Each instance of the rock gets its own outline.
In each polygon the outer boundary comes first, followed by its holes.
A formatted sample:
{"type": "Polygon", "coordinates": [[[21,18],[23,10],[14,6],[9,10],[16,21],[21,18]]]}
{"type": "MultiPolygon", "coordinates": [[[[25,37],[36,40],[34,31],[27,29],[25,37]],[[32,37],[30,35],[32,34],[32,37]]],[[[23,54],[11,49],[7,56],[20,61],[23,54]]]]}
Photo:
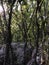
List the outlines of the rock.
{"type": "MultiPolygon", "coordinates": [[[[15,55],[13,56],[17,56],[14,58],[18,59],[16,61],[17,65],[23,65],[24,63],[24,45],[26,44],[22,43],[23,44],[19,43],[12,43],[11,46],[12,44],[13,51],[15,55]]],[[[26,51],[25,57],[26,57],[27,60],[28,58],[27,63],[28,63],[31,58],[32,52],[31,54],[32,50],[31,46],[28,46],[25,51],[26,51]]],[[[1,49],[0,50],[0,62],[3,62],[5,55],[6,45],[3,45],[1,49]]],[[[26,62],[26,61],[25,60],[25,62],[26,62]]]]}

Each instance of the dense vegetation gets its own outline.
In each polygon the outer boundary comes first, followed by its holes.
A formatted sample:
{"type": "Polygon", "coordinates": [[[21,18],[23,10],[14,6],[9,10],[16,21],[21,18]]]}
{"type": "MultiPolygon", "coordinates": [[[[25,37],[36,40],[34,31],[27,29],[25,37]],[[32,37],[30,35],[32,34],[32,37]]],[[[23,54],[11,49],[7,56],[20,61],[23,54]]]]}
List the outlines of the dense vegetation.
{"type": "Polygon", "coordinates": [[[49,0],[0,0],[0,8],[1,6],[0,11],[0,44],[3,45],[5,44],[6,46],[6,51],[4,60],[4,64],[2,61],[3,64],[1,65],[49,65],[49,0]],[[17,56],[14,57],[13,47],[12,47],[11,43],[15,44],[13,43],[15,43],[21,46],[22,43],[22,45],[24,54],[24,58],[23,63],[19,64],[17,64],[17,56]],[[38,60],[39,61],[38,63],[36,59],[37,57],[38,56],[40,57],[40,61],[38,60]],[[35,49],[36,49],[34,53],[33,50],[35,49]],[[30,44],[31,48],[27,46],[29,46],[30,44]],[[30,61],[32,64],[29,64],[30,61]],[[27,48],[29,49],[27,52],[27,48]],[[31,60],[33,59],[34,57],[34,60],[31,60]],[[1,9],[2,7],[2,11],[1,9]],[[24,48],[23,46],[24,44],[24,48]],[[30,58],[32,57],[32,59],[30,58]],[[32,56],[33,55],[33,58],[32,56]]]}

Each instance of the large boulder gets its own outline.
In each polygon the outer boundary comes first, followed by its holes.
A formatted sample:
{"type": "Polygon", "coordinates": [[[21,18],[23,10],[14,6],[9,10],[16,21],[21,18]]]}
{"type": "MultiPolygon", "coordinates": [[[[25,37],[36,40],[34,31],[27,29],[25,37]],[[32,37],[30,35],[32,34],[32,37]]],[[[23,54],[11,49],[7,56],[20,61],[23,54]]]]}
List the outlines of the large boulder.
{"type": "Polygon", "coordinates": [[[29,44],[26,49],[24,50],[25,43],[23,43],[21,44],[21,43],[20,44],[19,43],[17,44],[14,43],[14,44],[11,45],[13,46],[14,52],[17,58],[17,65],[23,65],[24,64],[24,61],[25,61],[26,65],[31,58],[32,52],[33,50],[29,44]],[[24,51],[25,51],[25,54],[24,54],[24,51]],[[25,59],[25,60],[24,60],[25,59]]]}
{"type": "MultiPolygon", "coordinates": [[[[18,65],[23,65],[24,63],[24,57],[25,55],[25,59],[26,65],[28,63],[31,58],[32,52],[33,50],[30,45],[28,45],[25,51],[26,53],[24,55],[24,49],[25,43],[20,44],[22,43],[13,43],[11,44],[13,49],[13,53],[15,54],[14,57],[15,55],[15,60],[17,64],[18,65]]],[[[0,50],[0,65],[3,65],[1,63],[5,62],[4,61],[5,55],[6,45],[3,45],[0,50]]]]}

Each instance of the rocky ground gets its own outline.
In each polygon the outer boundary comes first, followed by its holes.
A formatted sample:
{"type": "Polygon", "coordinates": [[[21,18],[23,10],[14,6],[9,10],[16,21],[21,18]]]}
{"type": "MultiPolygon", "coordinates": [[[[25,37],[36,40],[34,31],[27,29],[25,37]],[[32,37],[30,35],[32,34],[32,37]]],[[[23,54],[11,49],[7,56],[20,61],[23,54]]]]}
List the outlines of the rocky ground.
{"type": "MultiPolygon", "coordinates": [[[[12,44],[13,51],[16,57],[15,56],[15,60],[17,58],[16,62],[17,64],[18,65],[23,65],[24,63],[24,43],[20,44],[21,43],[12,43],[11,46],[12,44]]],[[[35,59],[34,58],[35,52],[36,54],[36,49],[31,48],[31,46],[29,44],[28,47],[27,47],[25,52],[27,53],[25,54],[26,56],[27,61],[26,59],[26,65],[32,65],[33,64],[35,59]]],[[[5,43],[4,45],[0,45],[0,65],[4,65],[5,53],[6,47],[5,43]]],[[[40,57],[37,57],[37,61],[39,64],[40,60],[39,62],[40,57]]]]}

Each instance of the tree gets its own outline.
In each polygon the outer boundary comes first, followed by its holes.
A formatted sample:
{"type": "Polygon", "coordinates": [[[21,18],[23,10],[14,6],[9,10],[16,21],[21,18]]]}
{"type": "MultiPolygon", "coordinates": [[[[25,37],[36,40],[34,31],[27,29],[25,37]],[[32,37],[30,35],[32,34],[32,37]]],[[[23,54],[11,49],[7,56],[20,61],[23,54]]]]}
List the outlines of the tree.
{"type": "Polygon", "coordinates": [[[27,59],[26,54],[27,53],[26,50],[28,43],[28,41],[32,48],[34,48],[32,47],[36,48],[36,52],[34,57],[35,59],[35,65],[40,65],[38,64],[36,59],[38,55],[41,55],[43,57],[45,55],[45,51],[47,55],[48,54],[48,50],[47,52],[48,47],[49,46],[45,45],[46,40],[47,42],[48,37],[47,33],[49,33],[47,30],[48,28],[47,29],[48,24],[47,23],[49,15],[48,14],[49,10],[48,6],[49,7],[48,3],[49,1],[43,0],[32,0],[34,1],[30,0],[16,0],[18,1],[14,0],[2,0],[4,1],[1,0],[0,2],[3,9],[3,14],[0,20],[1,21],[3,22],[0,22],[2,25],[0,26],[0,30],[2,31],[0,31],[2,35],[1,34],[1,39],[4,39],[4,41],[2,42],[6,43],[6,58],[5,65],[8,65],[6,63],[8,63],[9,61],[9,65],[10,65],[10,63],[11,61],[12,65],[14,65],[13,62],[14,64],[13,60],[14,62],[13,57],[14,57],[13,54],[14,54],[13,51],[11,44],[13,42],[25,42],[24,51],[24,65],[25,65],[29,62],[28,61],[26,62],[27,59]],[[7,8],[7,9],[5,12],[4,4],[6,4],[7,8]],[[42,52],[40,54],[39,49],[40,48],[42,52]],[[11,54],[12,57],[10,59],[10,52],[11,54]]]}

